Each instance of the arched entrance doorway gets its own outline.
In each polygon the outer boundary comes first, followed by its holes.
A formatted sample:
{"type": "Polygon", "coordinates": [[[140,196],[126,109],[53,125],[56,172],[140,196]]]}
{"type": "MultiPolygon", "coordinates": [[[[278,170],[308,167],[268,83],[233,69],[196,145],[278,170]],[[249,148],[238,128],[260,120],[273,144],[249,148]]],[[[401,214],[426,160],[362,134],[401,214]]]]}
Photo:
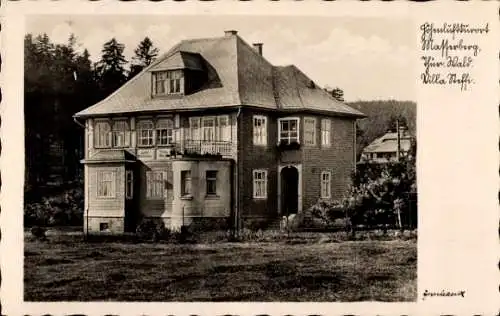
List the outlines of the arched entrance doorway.
{"type": "Polygon", "coordinates": [[[297,213],[299,210],[299,174],[298,169],[294,166],[288,166],[281,169],[280,177],[281,187],[281,213],[286,216],[297,213]]]}

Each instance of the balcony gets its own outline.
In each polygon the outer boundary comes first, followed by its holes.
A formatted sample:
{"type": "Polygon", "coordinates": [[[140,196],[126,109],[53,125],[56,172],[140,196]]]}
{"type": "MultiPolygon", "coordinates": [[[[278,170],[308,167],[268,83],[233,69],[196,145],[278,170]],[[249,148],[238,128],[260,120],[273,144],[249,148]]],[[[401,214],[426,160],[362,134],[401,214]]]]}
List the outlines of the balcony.
{"type": "Polygon", "coordinates": [[[175,145],[176,151],[180,153],[185,156],[195,156],[193,157],[202,156],[230,156],[232,153],[232,143],[228,141],[217,141],[195,140],[185,140],[182,147],[180,143],[175,145]]]}
{"type": "Polygon", "coordinates": [[[278,149],[281,150],[296,150],[300,149],[300,144],[298,141],[294,140],[281,140],[277,145],[278,149]]]}

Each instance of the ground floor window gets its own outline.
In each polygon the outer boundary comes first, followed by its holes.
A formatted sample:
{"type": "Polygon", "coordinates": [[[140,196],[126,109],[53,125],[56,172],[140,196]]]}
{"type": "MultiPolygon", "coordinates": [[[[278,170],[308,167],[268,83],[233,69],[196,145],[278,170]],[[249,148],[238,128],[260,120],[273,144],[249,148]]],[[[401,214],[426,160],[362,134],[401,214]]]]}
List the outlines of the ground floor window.
{"type": "Polygon", "coordinates": [[[113,171],[99,171],[97,175],[97,194],[98,198],[111,198],[115,197],[115,175],[113,171]]]}
{"type": "Polygon", "coordinates": [[[325,171],[321,173],[321,198],[330,198],[331,196],[331,175],[330,171],[325,171]]]}
{"type": "Polygon", "coordinates": [[[163,198],[164,196],[164,173],[161,171],[148,171],[146,174],[147,185],[146,183],[147,198],[153,199],[158,198],[163,198]]]}
{"type": "Polygon", "coordinates": [[[126,182],[125,191],[125,195],[127,199],[132,199],[133,197],[133,173],[131,170],[127,170],[126,173],[126,182]]]}
{"type": "Polygon", "coordinates": [[[182,171],[181,172],[181,195],[184,196],[189,196],[192,194],[191,177],[191,171],[189,170],[184,170],[182,171]]]}
{"type": "Polygon", "coordinates": [[[256,199],[263,199],[267,198],[267,170],[264,170],[260,169],[258,170],[254,170],[253,173],[253,197],[256,199]]]}
{"type": "Polygon", "coordinates": [[[216,195],[217,193],[217,171],[213,170],[209,170],[207,171],[206,172],[206,195],[216,195]]]}

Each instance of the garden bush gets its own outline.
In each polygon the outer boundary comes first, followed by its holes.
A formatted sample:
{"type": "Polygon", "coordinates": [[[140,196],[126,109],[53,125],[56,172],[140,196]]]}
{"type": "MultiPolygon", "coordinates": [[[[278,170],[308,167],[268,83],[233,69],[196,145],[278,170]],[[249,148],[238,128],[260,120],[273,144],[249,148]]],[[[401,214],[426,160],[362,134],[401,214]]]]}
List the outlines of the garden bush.
{"type": "Polygon", "coordinates": [[[161,240],[169,240],[171,233],[169,229],[167,229],[162,221],[157,221],[150,219],[143,219],[139,224],[136,229],[136,236],[139,240],[146,241],[151,241],[155,242],[161,240]]]}
{"type": "Polygon", "coordinates": [[[83,209],[84,199],[83,190],[80,188],[70,188],[57,192],[47,192],[47,196],[34,199],[28,199],[25,201],[24,214],[24,224],[28,227],[36,225],[37,226],[78,226],[83,225],[83,209]]]}
{"type": "Polygon", "coordinates": [[[32,236],[35,240],[39,240],[43,241],[47,240],[46,233],[46,229],[42,227],[37,226],[33,226],[30,230],[32,236]]]}

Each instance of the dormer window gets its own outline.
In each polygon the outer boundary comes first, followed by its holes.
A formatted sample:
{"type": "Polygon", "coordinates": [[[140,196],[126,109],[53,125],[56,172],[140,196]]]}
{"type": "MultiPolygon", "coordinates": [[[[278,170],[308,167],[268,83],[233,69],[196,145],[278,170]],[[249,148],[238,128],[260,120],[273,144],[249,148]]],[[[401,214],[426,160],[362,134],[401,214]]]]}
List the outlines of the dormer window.
{"type": "Polygon", "coordinates": [[[158,96],[183,93],[183,71],[179,69],[180,70],[170,70],[153,72],[153,95],[158,96]]]}

